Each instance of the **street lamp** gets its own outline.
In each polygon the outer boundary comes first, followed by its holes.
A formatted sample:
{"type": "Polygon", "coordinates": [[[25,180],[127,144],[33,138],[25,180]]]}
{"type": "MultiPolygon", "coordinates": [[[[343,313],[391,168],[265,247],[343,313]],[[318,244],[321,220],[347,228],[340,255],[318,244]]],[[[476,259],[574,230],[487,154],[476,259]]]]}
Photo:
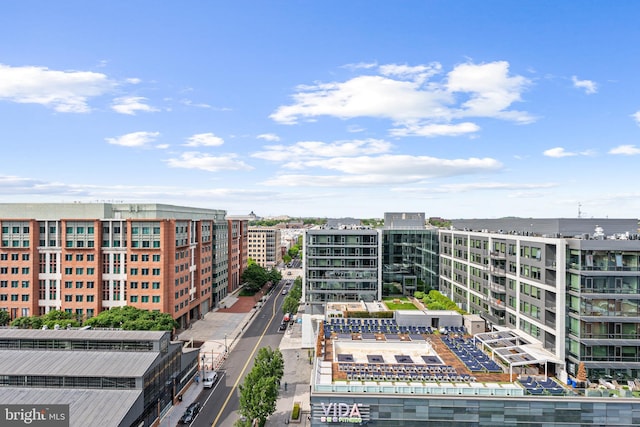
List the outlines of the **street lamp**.
{"type": "Polygon", "coordinates": [[[204,382],[205,375],[206,377],[205,355],[203,354],[201,358],[202,362],[202,365],[203,375],[202,377],[204,382]]]}
{"type": "Polygon", "coordinates": [[[225,355],[226,355],[228,351],[227,346],[227,335],[225,332],[224,337],[224,343],[225,355]]]}

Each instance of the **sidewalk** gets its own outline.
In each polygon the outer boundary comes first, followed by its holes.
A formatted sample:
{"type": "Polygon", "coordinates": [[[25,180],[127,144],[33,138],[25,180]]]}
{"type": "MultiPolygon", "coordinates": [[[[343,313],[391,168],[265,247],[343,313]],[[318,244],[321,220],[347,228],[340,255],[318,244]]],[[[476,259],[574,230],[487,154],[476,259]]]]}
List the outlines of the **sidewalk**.
{"type": "Polygon", "coordinates": [[[294,403],[299,401],[301,408],[301,423],[291,423],[296,426],[305,427],[311,426],[307,417],[310,413],[310,382],[312,366],[309,362],[308,349],[301,349],[301,323],[295,323],[286,330],[280,345],[280,349],[283,355],[284,363],[284,373],[281,385],[279,397],[276,403],[276,410],[266,422],[265,427],[281,427],[287,424],[290,418],[294,403]]]}
{"type": "MultiPolygon", "coordinates": [[[[229,352],[254,314],[254,301],[233,296],[229,296],[221,302],[227,308],[215,310],[206,314],[204,318],[194,323],[192,327],[179,334],[179,340],[186,341],[202,342],[200,349],[200,357],[204,356],[207,369],[217,369],[224,361],[225,347],[229,352]]],[[[284,363],[284,373],[276,406],[276,410],[267,421],[265,427],[281,427],[288,424],[294,402],[301,402],[301,422],[293,424],[302,427],[309,427],[311,422],[306,418],[310,413],[310,389],[311,367],[307,349],[301,349],[301,323],[293,323],[285,332],[279,347],[283,355],[284,363]]],[[[189,404],[196,400],[203,388],[202,381],[197,384],[193,383],[183,392],[183,399],[168,410],[157,427],[175,427],[189,404]]],[[[221,420],[220,427],[232,427],[231,420],[221,420]]]]}
{"type": "MultiPolygon", "coordinates": [[[[200,348],[200,358],[204,357],[204,363],[208,369],[218,369],[224,361],[225,349],[230,351],[253,315],[254,311],[254,302],[243,297],[238,297],[231,295],[221,301],[220,306],[225,308],[219,308],[205,314],[203,318],[193,323],[192,327],[179,334],[179,340],[186,342],[192,340],[202,344],[200,348]]],[[[178,402],[169,409],[159,423],[157,427],[175,427],[183,413],[190,404],[195,401],[203,389],[202,380],[198,383],[192,382],[182,394],[182,401],[178,402]]]]}

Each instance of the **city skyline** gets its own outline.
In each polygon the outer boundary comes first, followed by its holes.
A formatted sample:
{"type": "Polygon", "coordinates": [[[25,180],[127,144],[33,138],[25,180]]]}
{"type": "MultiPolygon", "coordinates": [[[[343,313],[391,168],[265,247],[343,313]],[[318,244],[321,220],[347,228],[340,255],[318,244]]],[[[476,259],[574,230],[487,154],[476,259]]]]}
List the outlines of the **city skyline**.
{"type": "Polygon", "coordinates": [[[639,3],[633,2],[442,2],[438,1],[378,2],[267,2],[218,4],[204,1],[176,4],[147,1],[91,3],[70,0],[61,4],[28,0],[4,2],[0,19],[0,110],[5,163],[0,175],[0,202],[86,202],[161,203],[227,210],[230,215],[254,212],[260,216],[381,218],[384,212],[425,212],[427,217],[461,218],[534,217],[639,217],[640,195],[633,176],[640,154],[640,86],[636,75],[639,3]]]}

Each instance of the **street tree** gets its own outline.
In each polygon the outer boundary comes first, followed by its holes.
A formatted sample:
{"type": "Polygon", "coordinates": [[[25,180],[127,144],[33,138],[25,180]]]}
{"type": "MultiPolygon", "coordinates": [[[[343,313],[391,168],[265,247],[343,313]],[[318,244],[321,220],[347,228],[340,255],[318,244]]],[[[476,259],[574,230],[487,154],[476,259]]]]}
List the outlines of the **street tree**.
{"type": "Polygon", "coordinates": [[[269,275],[265,269],[259,265],[255,263],[253,263],[246,268],[242,274],[241,279],[244,286],[247,291],[255,293],[263,287],[269,279],[269,275]]]}
{"type": "Polygon", "coordinates": [[[299,276],[294,280],[294,284],[284,301],[282,307],[283,313],[290,313],[294,314],[297,313],[300,302],[302,295],[302,280],[299,276]]]}
{"type": "Polygon", "coordinates": [[[254,360],[254,365],[252,369],[246,376],[243,383],[239,388],[240,392],[239,413],[249,421],[256,420],[259,426],[264,426],[267,418],[275,412],[280,382],[284,373],[284,362],[281,351],[278,349],[273,350],[269,347],[262,347],[254,360]]]}
{"type": "Polygon", "coordinates": [[[10,316],[8,312],[9,311],[1,310],[0,311],[0,326],[6,326],[10,321],[10,316]]]}
{"type": "Polygon", "coordinates": [[[171,331],[178,327],[178,323],[167,313],[140,309],[130,306],[114,307],[108,310],[102,312],[96,316],[87,320],[84,325],[95,327],[110,328],[121,328],[125,330],[143,330],[166,331],[171,331]]]}

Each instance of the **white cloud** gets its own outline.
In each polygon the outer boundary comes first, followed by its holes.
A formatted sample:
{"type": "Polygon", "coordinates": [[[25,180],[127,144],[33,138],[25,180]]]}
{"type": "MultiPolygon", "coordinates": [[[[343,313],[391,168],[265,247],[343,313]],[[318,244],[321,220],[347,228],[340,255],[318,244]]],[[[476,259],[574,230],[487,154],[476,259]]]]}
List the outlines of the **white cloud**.
{"type": "Polygon", "coordinates": [[[562,147],[553,147],[555,148],[548,149],[543,152],[543,155],[548,157],[557,158],[569,157],[578,156],[594,156],[596,153],[596,151],[589,149],[579,152],[571,152],[567,151],[562,147]]]}
{"type": "Polygon", "coordinates": [[[331,116],[343,119],[359,117],[387,118],[396,125],[395,134],[403,136],[412,135],[411,129],[421,130],[429,135],[439,129],[446,135],[460,135],[455,130],[469,132],[475,124],[467,122],[462,125],[451,121],[463,118],[476,117],[489,117],[521,123],[529,123],[535,119],[529,113],[509,109],[513,103],[521,101],[521,95],[531,82],[526,77],[509,75],[509,64],[504,61],[484,64],[461,64],[452,69],[442,82],[432,79],[443,70],[440,64],[421,65],[413,66],[393,64],[382,65],[377,68],[378,75],[361,75],[343,82],[320,83],[299,86],[293,96],[293,104],[280,106],[270,116],[274,121],[285,124],[294,124],[301,120],[313,120],[320,116],[331,116]],[[443,128],[431,127],[442,124],[443,128]]]}
{"type": "MultiPolygon", "coordinates": [[[[391,148],[391,144],[382,140],[372,139],[362,140],[338,141],[332,143],[328,143],[316,141],[304,141],[291,145],[278,145],[266,146],[264,151],[258,152],[251,155],[252,157],[281,162],[285,161],[294,162],[301,159],[308,159],[323,158],[341,156],[351,156],[379,154],[389,152],[391,148]]],[[[292,167],[293,163],[289,163],[289,167],[292,167]]]]}
{"type": "Polygon", "coordinates": [[[493,117],[525,123],[533,121],[533,117],[526,113],[513,110],[507,111],[511,104],[521,100],[521,94],[530,84],[529,80],[521,76],[509,76],[509,63],[505,61],[499,61],[480,65],[467,63],[456,66],[448,75],[447,89],[453,93],[467,94],[470,98],[461,104],[462,109],[453,115],[461,117],[493,117]]]}
{"type": "Polygon", "coordinates": [[[638,125],[640,125],[640,111],[637,112],[632,115],[632,116],[638,125]]]}
{"type": "Polygon", "coordinates": [[[576,75],[571,77],[574,87],[580,89],[584,89],[585,93],[588,94],[592,94],[597,93],[597,84],[594,82],[590,80],[579,80],[576,75]]]}
{"type": "Polygon", "coordinates": [[[160,132],[150,132],[140,131],[127,134],[114,138],[104,138],[110,144],[123,146],[128,147],[145,147],[156,140],[156,138],[160,136],[160,132]]]}
{"type": "Polygon", "coordinates": [[[619,146],[614,148],[609,151],[609,154],[620,155],[640,155],[640,148],[635,146],[636,145],[621,145],[619,146]]]}
{"type": "Polygon", "coordinates": [[[138,78],[127,78],[125,81],[130,84],[137,84],[141,83],[142,80],[138,78]]]}
{"type": "Polygon", "coordinates": [[[495,171],[501,168],[502,164],[498,161],[490,158],[444,159],[426,156],[398,155],[380,155],[382,156],[339,157],[328,159],[310,160],[302,163],[307,167],[317,167],[332,170],[337,170],[347,174],[368,174],[373,173],[393,175],[397,174],[404,175],[416,174],[425,177],[439,177],[495,171]]]}
{"type": "Polygon", "coordinates": [[[568,152],[562,147],[553,147],[555,148],[548,149],[543,152],[543,156],[544,155],[548,157],[559,158],[565,157],[576,156],[577,154],[572,152],[568,152]]]}
{"type": "Polygon", "coordinates": [[[88,101],[89,98],[100,96],[110,91],[117,85],[104,74],[86,71],[63,71],[51,70],[45,67],[26,66],[20,67],[13,67],[0,64],[0,100],[6,100],[11,102],[39,104],[53,109],[58,112],[69,113],[85,113],[91,111],[88,101]]]}
{"type": "Polygon", "coordinates": [[[375,62],[369,63],[361,62],[359,63],[346,64],[341,67],[341,68],[345,68],[353,71],[359,69],[369,69],[377,67],[377,63],[375,62]]]}
{"type": "Polygon", "coordinates": [[[278,135],[271,133],[267,133],[265,134],[261,134],[257,136],[258,139],[262,139],[267,141],[274,142],[280,141],[280,137],[278,135]]]}
{"type": "Polygon", "coordinates": [[[137,111],[148,112],[156,112],[160,110],[151,106],[145,103],[148,98],[142,97],[129,96],[131,97],[124,97],[116,98],[113,103],[111,108],[118,113],[130,115],[135,115],[137,111]]]}
{"type": "Polygon", "coordinates": [[[403,127],[391,129],[389,132],[391,136],[421,136],[425,137],[448,136],[457,136],[474,133],[480,130],[480,127],[474,123],[468,122],[462,122],[464,123],[452,124],[423,124],[425,125],[409,123],[403,127]]]}
{"type": "Polygon", "coordinates": [[[251,170],[253,168],[242,161],[237,159],[237,154],[229,154],[217,156],[213,156],[205,153],[195,152],[186,152],[181,154],[179,158],[173,158],[166,161],[168,166],[176,168],[197,169],[203,170],[211,172],[216,172],[226,170],[251,170]]]}
{"type": "Polygon", "coordinates": [[[195,103],[191,100],[187,99],[181,99],[179,102],[184,105],[189,106],[200,108],[204,108],[207,109],[212,108],[211,105],[204,103],[195,103]]]}
{"type": "Polygon", "coordinates": [[[317,168],[338,171],[342,175],[290,174],[281,175],[263,182],[264,185],[301,186],[321,187],[328,186],[362,186],[418,183],[436,177],[445,177],[492,172],[496,172],[502,168],[502,164],[496,160],[491,158],[443,159],[424,156],[398,155],[383,155],[378,156],[342,157],[328,159],[303,161],[298,164],[306,170],[317,168]]]}
{"type": "Polygon", "coordinates": [[[521,190],[544,189],[557,187],[557,183],[512,183],[490,182],[481,183],[473,182],[472,183],[448,184],[437,187],[437,191],[448,193],[454,192],[457,193],[484,190],[521,190]]]}
{"type": "Polygon", "coordinates": [[[188,138],[184,146],[192,147],[207,146],[220,146],[224,144],[224,140],[220,137],[216,136],[212,133],[204,133],[200,134],[195,134],[188,138]]]}
{"type": "Polygon", "coordinates": [[[167,149],[171,146],[168,144],[159,144],[155,146],[155,148],[160,149],[167,149]]]}

